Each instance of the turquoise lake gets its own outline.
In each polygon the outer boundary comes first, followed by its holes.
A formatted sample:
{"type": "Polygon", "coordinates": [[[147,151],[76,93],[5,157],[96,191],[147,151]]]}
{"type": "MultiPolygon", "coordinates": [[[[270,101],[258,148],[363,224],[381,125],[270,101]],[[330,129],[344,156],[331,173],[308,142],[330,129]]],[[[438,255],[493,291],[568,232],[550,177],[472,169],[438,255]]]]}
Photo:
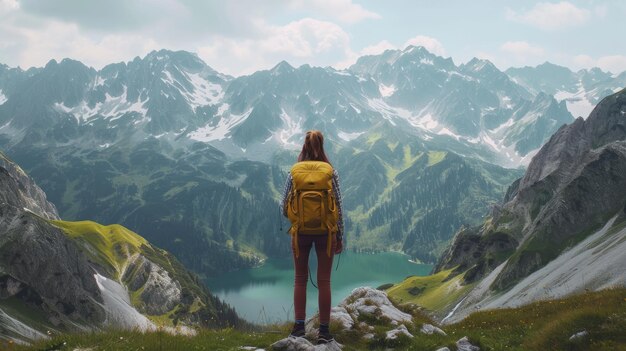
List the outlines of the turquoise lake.
{"type": "MultiPolygon", "coordinates": [[[[261,267],[230,272],[223,275],[207,279],[206,283],[212,292],[235,308],[241,317],[251,322],[263,324],[293,320],[293,281],[294,277],[293,262],[291,258],[283,259],[268,259],[261,267]]],[[[363,253],[345,252],[340,255],[339,268],[335,270],[339,256],[335,257],[331,279],[332,299],[332,306],[336,305],[356,287],[365,286],[377,287],[383,284],[400,282],[410,275],[427,275],[432,269],[432,265],[410,263],[408,256],[394,252],[372,253],[363,253]]],[[[317,289],[309,282],[307,288],[307,318],[317,312],[317,289]]],[[[309,264],[312,277],[316,277],[316,258],[314,252],[311,252],[309,264]]]]}

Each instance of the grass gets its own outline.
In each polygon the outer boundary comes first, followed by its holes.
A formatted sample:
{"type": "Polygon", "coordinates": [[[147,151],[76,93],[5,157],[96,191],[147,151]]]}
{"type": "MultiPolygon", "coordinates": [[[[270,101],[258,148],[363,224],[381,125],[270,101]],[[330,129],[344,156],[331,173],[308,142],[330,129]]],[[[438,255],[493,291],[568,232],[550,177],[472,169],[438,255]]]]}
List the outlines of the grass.
{"type": "Polygon", "coordinates": [[[440,162],[444,159],[447,154],[447,152],[443,151],[429,151],[428,154],[428,166],[432,166],[440,162]]]}
{"type": "Polygon", "coordinates": [[[443,310],[460,299],[463,294],[470,289],[474,285],[461,285],[464,274],[459,274],[449,280],[445,280],[452,272],[456,268],[452,268],[447,270],[441,271],[433,275],[423,276],[412,276],[407,278],[402,282],[387,289],[388,296],[396,303],[415,303],[431,311],[437,312],[443,310]]]}
{"type": "Polygon", "coordinates": [[[563,299],[540,301],[518,308],[483,311],[474,313],[464,320],[451,326],[448,330],[457,335],[463,334],[480,341],[486,350],[626,350],[626,288],[617,288],[571,296],[563,299]],[[585,329],[589,334],[589,338],[579,342],[570,342],[568,337],[585,329]]]}
{"type": "MultiPolygon", "coordinates": [[[[345,345],[344,350],[383,350],[390,347],[400,350],[431,351],[446,346],[455,351],[455,341],[465,336],[484,351],[506,350],[521,351],[567,350],[571,351],[594,350],[626,351],[626,288],[616,288],[570,296],[564,299],[540,301],[522,307],[475,312],[461,322],[443,327],[447,335],[425,335],[419,332],[422,323],[433,323],[419,306],[411,303],[400,305],[400,309],[413,315],[415,323],[407,326],[414,338],[404,337],[394,341],[385,341],[385,334],[391,327],[379,324],[373,325],[374,338],[369,341],[361,337],[366,331],[357,325],[355,330],[337,333],[337,325],[331,323],[331,331],[335,332],[337,340],[345,345]],[[588,331],[588,337],[578,341],[569,341],[570,336],[583,330],[588,331]]],[[[54,335],[51,340],[41,341],[30,346],[0,344],[1,350],[52,350],[69,351],[78,348],[91,348],[95,351],[116,350],[166,350],[170,351],[195,350],[238,350],[242,346],[252,346],[268,349],[272,343],[288,335],[290,325],[271,325],[257,331],[245,331],[232,329],[202,330],[194,337],[175,336],[162,332],[147,333],[111,330],[93,333],[54,335]]]]}
{"type": "Polygon", "coordinates": [[[50,221],[56,226],[63,230],[66,235],[85,247],[86,251],[90,258],[104,267],[108,267],[113,268],[118,279],[126,264],[127,259],[135,253],[140,252],[142,245],[148,245],[148,242],[142,237],[128,229],[118,224],[106,225],[101,225],[95,222],[89,221],[79,221],[75,222],[56,220],[58,221],[50,221]]]}

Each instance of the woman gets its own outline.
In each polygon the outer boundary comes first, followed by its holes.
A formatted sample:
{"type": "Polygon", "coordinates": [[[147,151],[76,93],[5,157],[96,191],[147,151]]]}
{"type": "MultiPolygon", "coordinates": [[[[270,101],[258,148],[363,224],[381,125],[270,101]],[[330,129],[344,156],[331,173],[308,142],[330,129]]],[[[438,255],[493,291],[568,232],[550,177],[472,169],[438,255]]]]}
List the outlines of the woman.
{"type": "Polygon", "coordinates": [[[297,162],[292,169],[286,182],[281,203],[283,215],[290,218],[292,225],[290,232],[292,236],[292,248],[295,270],[294,299],[295,322],[290,336],[301,337],[305,336],[306,298],[306,289],[308,277],[308,266],[309,252],[314,244],[318,262],[317,279],[319,294],[318,298],[320,326],[317,343],[322,344],[330,342],[334,340],[329,331],[331,301],[330,278],[333,259],[334,254],[340,254],[343,248],[343,222],[341,204],[341,195],[337,173],[332,167],[325,153],[323,143],[324,139],[322,133],[316,130],[307,132],[303,146],[297,162]],[[309,230],[303,222],[302,216],[312,217],[323,212],[318,218],[306,218],[306,223],[314,223],[320,230],[309,230]],[[312,202],[309,208],[315,208],[317,212],[313,211],[307,212],[307,201],[314,201],[316,197],[320,199],[317,206],[312,202]],[[321,186],[313,184],[320,181],[321,186]],[[305,196],[309,195],[309,200],[305,196]]]}

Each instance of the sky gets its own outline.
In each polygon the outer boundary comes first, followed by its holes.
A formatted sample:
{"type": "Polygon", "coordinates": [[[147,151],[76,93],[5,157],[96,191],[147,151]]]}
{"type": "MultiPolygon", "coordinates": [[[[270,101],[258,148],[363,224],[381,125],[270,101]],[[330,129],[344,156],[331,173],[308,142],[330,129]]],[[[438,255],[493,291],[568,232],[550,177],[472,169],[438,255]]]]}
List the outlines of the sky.
{"type": "Polygon", "coordinates": [[[51,59],[73,58],[97,69],[111,63],[126,61],[158,49],[185,50],[196,53],[210,66],[220,72],[238,76],[269,68],[284,60],[293,65],[331,66],[339,69],[346,68],[361,56],[381,53],[387,49],[402,49],[408,45],[422,45],[435,54],[453,59],[457,65],[476,57],[488,59],[501,69],[540,64],[547,61],[574,69],[598,67],[616,74],[626,70],[626,1],[616,0],[528,1],[522,0],[431,0],[160,0],[0,0],[0,63],[15,67],[43,66],[51,59]]]}

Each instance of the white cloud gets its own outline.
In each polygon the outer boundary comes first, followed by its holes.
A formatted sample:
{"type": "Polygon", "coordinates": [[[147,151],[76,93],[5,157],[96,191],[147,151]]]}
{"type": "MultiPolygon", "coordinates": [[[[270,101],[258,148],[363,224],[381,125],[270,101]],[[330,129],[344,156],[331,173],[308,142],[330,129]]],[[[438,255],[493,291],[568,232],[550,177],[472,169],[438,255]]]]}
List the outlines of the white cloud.
{"type": "Polygon", "coordinates": [[[525,41],[508,41],[501,45],[500,49],[505,52],[523,58],[541,56],[544,54],[544,50],[540,47],[532,45],[525,41]]]}
{"type": "Polygon", "coordinates": [[[305,18],[282,26],[276,26],[258,22],[259,39],[247,39],[243,40],[226,37],[216,37],[211,40],[212,44],[198,48],[199,56],[220,71],[230,74],[250,74],[257,70],[269,68],[282,60],[286,60],[295,66],[315,60],[317,65],[329,65],[335,62],[337,57],[343,57],[350,54],[350,42],[348,34],[339,26],[333,23],[309,18],[305,18]]]}
{"type": "Polygon", "coordinates": [[[393,50],[398,48],[392,44],[388,41],[387,40],[383,40],[373,45],[368,46],[359,51],[359,56],[370,55],[377,55],[382,53],[386,50],[393,50]]]}
{"type": "Polygon", "coordinates": [[[519,12],[509,9],[506,14],[507,19],[526,24],[546,30],[555,30],[582,25],[587,22],[591,14],[589,10],[577,7],[571,3],[566,1],[562,1],[557,3],[546,3],[548,2],[537,3],[533,8],[528,11],[523,12],[519,12]]]}
{"type": "Polygon", "coordinates": [[[609,71],[615,74],[618,74],[626,71],[626,55],[610,55],[594,58],[588,55],[578,55],[573,58],[572,62],[574,67],[578,69],[584,68],[589,69],[589,68],[598,67],[605,71],[609,71]]]}
{"type": "Polygon", "coordinates": [[[418,46],[422,46],[426,48],[430,52],[436,55],[441,56],[446,56],[446,52],[442,44],[437,39],[427,36],[419,35],[410,39],[405,42],[403,47],[406,47],[410,45],[418,46]]]}
{"type": "Polygon", "coordinates": [[[152,50],[159,49],[160,45],[153,40],[139,35],[106,35],[96,41],[82,34],[77,25],[56,21],[46,21],[41,27],[33,28],[0,25],[0,33],[9,33],[12,41],[0,41],[0,47],[19,48],[16,60],[21,67],[41,66],[53,58],[58,60],[68,57],[99,68],[107,64],[115,62],[126,61],[134,56],[143,55],[152,50]]]}
{"type": "Polygon", "coordinates": [[[368,19],[378,19],[382,17],[374,12],[364,9],[361,5],[353,3],[352,0],[292,0],[291,4],[294,8],[301,9],[305,8],[317,12],[346,23],[356,23],[368,19]]]}
{"type": "Polygon", "coordinates": [[[2,15],[16,10],[19,9],[19,2],[16,0],[0,0],[0,15],[2,15]]]}
{"type": "Polygon", "coordinates": [[[613,73],[620,73],[626,71],[626,55],[608,55],[610,56],[605,56],[598,58],[597,62],[597,66],[604,70],[609,71],[613,73]]]}
{"type": "Polygon", "coordinates": [[[587,55],[578,55],[573,58],[573,60],[574,66],[578,68],[587,68],[592,67],[595,65],[595,61],[591,56],[587,55]]]}

